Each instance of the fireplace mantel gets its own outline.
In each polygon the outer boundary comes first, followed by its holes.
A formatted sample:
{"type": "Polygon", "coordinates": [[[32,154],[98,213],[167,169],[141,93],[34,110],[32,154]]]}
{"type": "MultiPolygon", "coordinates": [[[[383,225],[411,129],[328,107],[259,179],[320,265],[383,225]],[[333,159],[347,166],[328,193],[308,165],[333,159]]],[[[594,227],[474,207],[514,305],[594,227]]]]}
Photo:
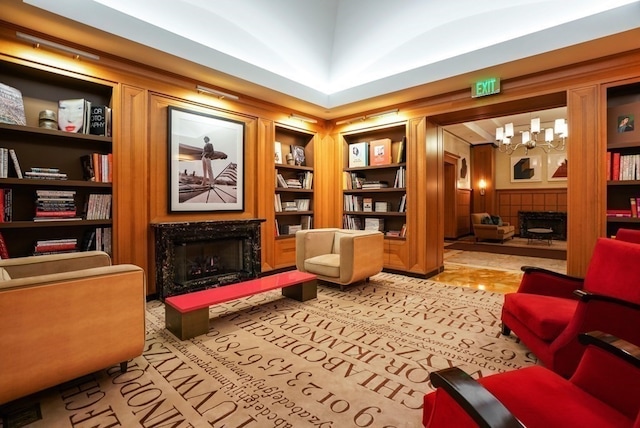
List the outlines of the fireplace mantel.
{"type": "Polygon", "coordinates": [[[219,220],[184,222],[160,222],[150,224],[154,231],[156,286],[160,300],[170,296],[238,282],[259,276],[261,268],[261,249],[260,226],[264,219],[247,219],[245,220],[219,220]],[[191,256],[201,263],[205,260],[211,269],[199,269],[196,275],[188,275],[187,259],[191,256]],[[233,243],[233,248],[215,248],[233,243]],[[216,263],[220,263],[220,269],[217,269],[216,263]],[[193,257],[194,252],[198,252],[197,257],[193,257]],[[215,252],[220,251],[220,256],[215,252]]]}
{"type": "Polygon", "coordinates": [[[527,238],[533,237],[528,233],[528,229],[535,228],[547,228],[552,229],[551,238],[558,240],[567,240],[567,212],[551,211],[518,211],[519,219],[520,237],[527,238]]]}

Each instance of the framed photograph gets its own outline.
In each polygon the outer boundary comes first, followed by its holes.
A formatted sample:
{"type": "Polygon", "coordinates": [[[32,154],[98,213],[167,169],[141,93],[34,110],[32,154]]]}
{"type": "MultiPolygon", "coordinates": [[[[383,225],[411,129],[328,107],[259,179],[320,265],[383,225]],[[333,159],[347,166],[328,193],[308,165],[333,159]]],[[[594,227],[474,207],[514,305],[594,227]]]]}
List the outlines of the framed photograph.
{"type": "Polygon", "coordinates": [[[622,145],[631,143],[635,145],[640,138],[640,131],[638,131],[635,119],[640,117],[640,103],[637,102],[608,108],[607,115],[607,143],[609,146],[614,145],[622,145]]]}
{"type": "Polygon", "coordinates": [[[547,181],[567,181],[567,167],[568,163],[566,153],[559,154],[547,154],[547,181]]]}
{"type": "Polygon", "coordinates": [[[169,106],[168,111],[169,212],[218,211],[244,211],[244,123],[216,116],[169,106]]]}
{"type": "Polygon", "coordinates": [[[525,156],[511,156],[511,182],[515,183],[534,182],[540,182],[542,175],[541,171],[542,167],[541,160],[541,156],[537,155],[529,155],[525,156]]]}

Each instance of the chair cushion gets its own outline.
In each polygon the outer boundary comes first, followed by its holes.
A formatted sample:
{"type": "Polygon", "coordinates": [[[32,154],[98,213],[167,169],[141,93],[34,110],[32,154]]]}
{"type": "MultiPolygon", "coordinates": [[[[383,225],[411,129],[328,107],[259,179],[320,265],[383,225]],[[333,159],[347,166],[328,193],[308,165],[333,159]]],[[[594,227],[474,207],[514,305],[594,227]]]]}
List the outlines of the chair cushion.
{"type": "Polygon", "coordinates": [[[481,224],[494,225],[493,221],[489,215],[488,215],[481,217],[481,224]]]}
{"type": "Polygon", "coordinates": [[[492,223],[498,226],[502,226],[503,224],[503,222],[500,216],[491,216],[492,223]]]}
{"type": "Polygon", "coordinates": [[[613,297],[638,304],[640,304],[640,290],[637,279],[640,274],[640,245],[615,239],[599,238],[597,242],[585,276],[584,290],[613,297]]]}
{"type": "Polygon", "coordinates": [[[332,253],[336,254],[340,254],[340,241],[343,236],[350,236],[350,234],[339,232],[335,232],[334,237],[334,239],[332,253]]]}
{"type": "Polygon", "coordinates": [[[304,269],[308,272],[318,275],[335,278],[340,278],[340,254],[325,254],[306,259],[304,262],[304,269]]]}
{"type": "Polygon", "coordinates": [[[554,340],[566,327],[574,315],[578,302],[577,300],[524,293],[510,293],[505,296],[503,310],[511,314],[525,325],[537,336],[541,339],[548,342],[554,340]]]}
{"type": "Polygon", "coordinates": [[[9,274],[5,269],[0,267],[0,281],[6,281],[11,280],[11,278],[9,274]]]}

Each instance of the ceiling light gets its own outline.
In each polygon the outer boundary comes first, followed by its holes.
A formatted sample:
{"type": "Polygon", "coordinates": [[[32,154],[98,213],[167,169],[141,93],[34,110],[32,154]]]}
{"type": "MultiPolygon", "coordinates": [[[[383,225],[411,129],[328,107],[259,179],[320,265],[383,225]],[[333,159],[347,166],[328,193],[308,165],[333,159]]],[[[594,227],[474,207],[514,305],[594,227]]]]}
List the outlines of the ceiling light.
{"type": "Polygon", "coordinates": [[[365,116],[365,119],[367,119],[379,117],[398,113],[399,109],[390,109],[392,110],[388,110],[376,113],[370,114],[365,116]]]}
{"type": "Polygon", "coordinates": [[[227,98],[233,100],[238,100],[239,98],[238,96],[220,91],[199,85],[197,85],[196,88],[198,92],[203,93],[210,94],[218,97],[221,99],[227,98]]]}
{"type": "Polygon", "coordinates": [[[317,120],[312,118],[307,117],[296,114],[291,114],[289,117],[293,119],[295,119],[306,122],[311,123],[317,123],[317,120]]]}
{"type": "Polygon", "coordinates": [[[508,123],[503,127],[496,128],[496,139],[499,151],[504,153],[511,154],[520,147],[524,148],[525,156],[530,149],[541,148],[548,154],[551,150],[565,151],[566,138],[568,135],[568,127],[565,119],[555,119],[553,127],[541,128],[540,118],[532,118],[529,129],[519,131],[521,135],[521,141],[513,145],[511,139],[515,136],[513,123],[508,123]],[[538,139],[543,130],[544,132],[544,142],[539,142],[538,139]]]}
{"type": "Polygon", "coordinates": [[[361,116],[353,118],[340,120],[335,123],[336,125],[349,124],[360,121],[362,121],[366,120],[367,117],[365,116],[361,116]]]}
{"type": "Polygon", "coordinates": [[[42,46],[47,46],[47,47],[71,54],[77,59],[80,57],[97,60],[101,58],[97,55],[73,48],[57,43],[36,37],[20,32],[16,32],[16,36],[17,38],[31,42],[35,48],[42,46]]]}

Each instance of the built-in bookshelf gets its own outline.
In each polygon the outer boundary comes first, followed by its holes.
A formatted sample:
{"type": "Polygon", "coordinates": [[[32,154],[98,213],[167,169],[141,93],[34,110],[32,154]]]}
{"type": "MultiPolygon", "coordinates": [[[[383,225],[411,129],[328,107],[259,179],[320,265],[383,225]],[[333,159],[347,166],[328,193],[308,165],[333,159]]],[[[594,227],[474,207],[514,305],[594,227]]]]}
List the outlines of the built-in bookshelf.
{"type": "Polygon", "coordinates": [[[112,185],[109,173],[112,142],[111,137],[86,133],[67,132],[40,126],[40,112],[46,110],[57,111],[58,101],[66,99],[85,99],[96,105],[111,105],[113,88],[110,84],[93,79],[86,80],[23,65],[1,61],[0,66],[0,82],[21,91],[27,125],[0,123],[0,147],[12,150],[15,156],[5,160],[6,173],[0,179],[3,213],[0,231],[10,257],[20,257],[42,252],[47,244],[64,251],[99,249],[110,251],[112,222],[110,213],[104,207],[99,215],[86,218],[90,201],[111,199],[112,185]],[[94,165],[95,170],[107,176],[91,180],[82,159],[88,156],[97,159],[104,159],[103,166],[94,165]],[[96,247],[96,234],[100,243],[96,247]],[[107,195],[102,198],[90,195],[107,195]]]}
{"type": "Polygon", "coordinates": [[[405,239],[407,233],[406,224],[407,199],[406,184],[406,128],[405,124],[344,135],[345,145],[344,167],[342,180],[343,200],[343,228],[356,229],[380,230],[389,238],[405,239]]]}
{"type": "Polygon", "coordinates": [[[640,217],[637,212],[640,205],[640,129],[637,121],[640,117],[640,82],[636,81],[614,86],[607,89],[607,232],[607,236],[614,236],[620,227],[640,229],[640,217]]]}
{"type": "Polygon", "coordinates": [[[276,180],[274,184],[274,192],[275,230],[277,239],[292,238],[297,230],[313,228],[314,198],[314,166],[313,144],[314,134],[307,133],[299,130],[279,125],[276,125],[274,148],[274,163],[276,180]]]}

